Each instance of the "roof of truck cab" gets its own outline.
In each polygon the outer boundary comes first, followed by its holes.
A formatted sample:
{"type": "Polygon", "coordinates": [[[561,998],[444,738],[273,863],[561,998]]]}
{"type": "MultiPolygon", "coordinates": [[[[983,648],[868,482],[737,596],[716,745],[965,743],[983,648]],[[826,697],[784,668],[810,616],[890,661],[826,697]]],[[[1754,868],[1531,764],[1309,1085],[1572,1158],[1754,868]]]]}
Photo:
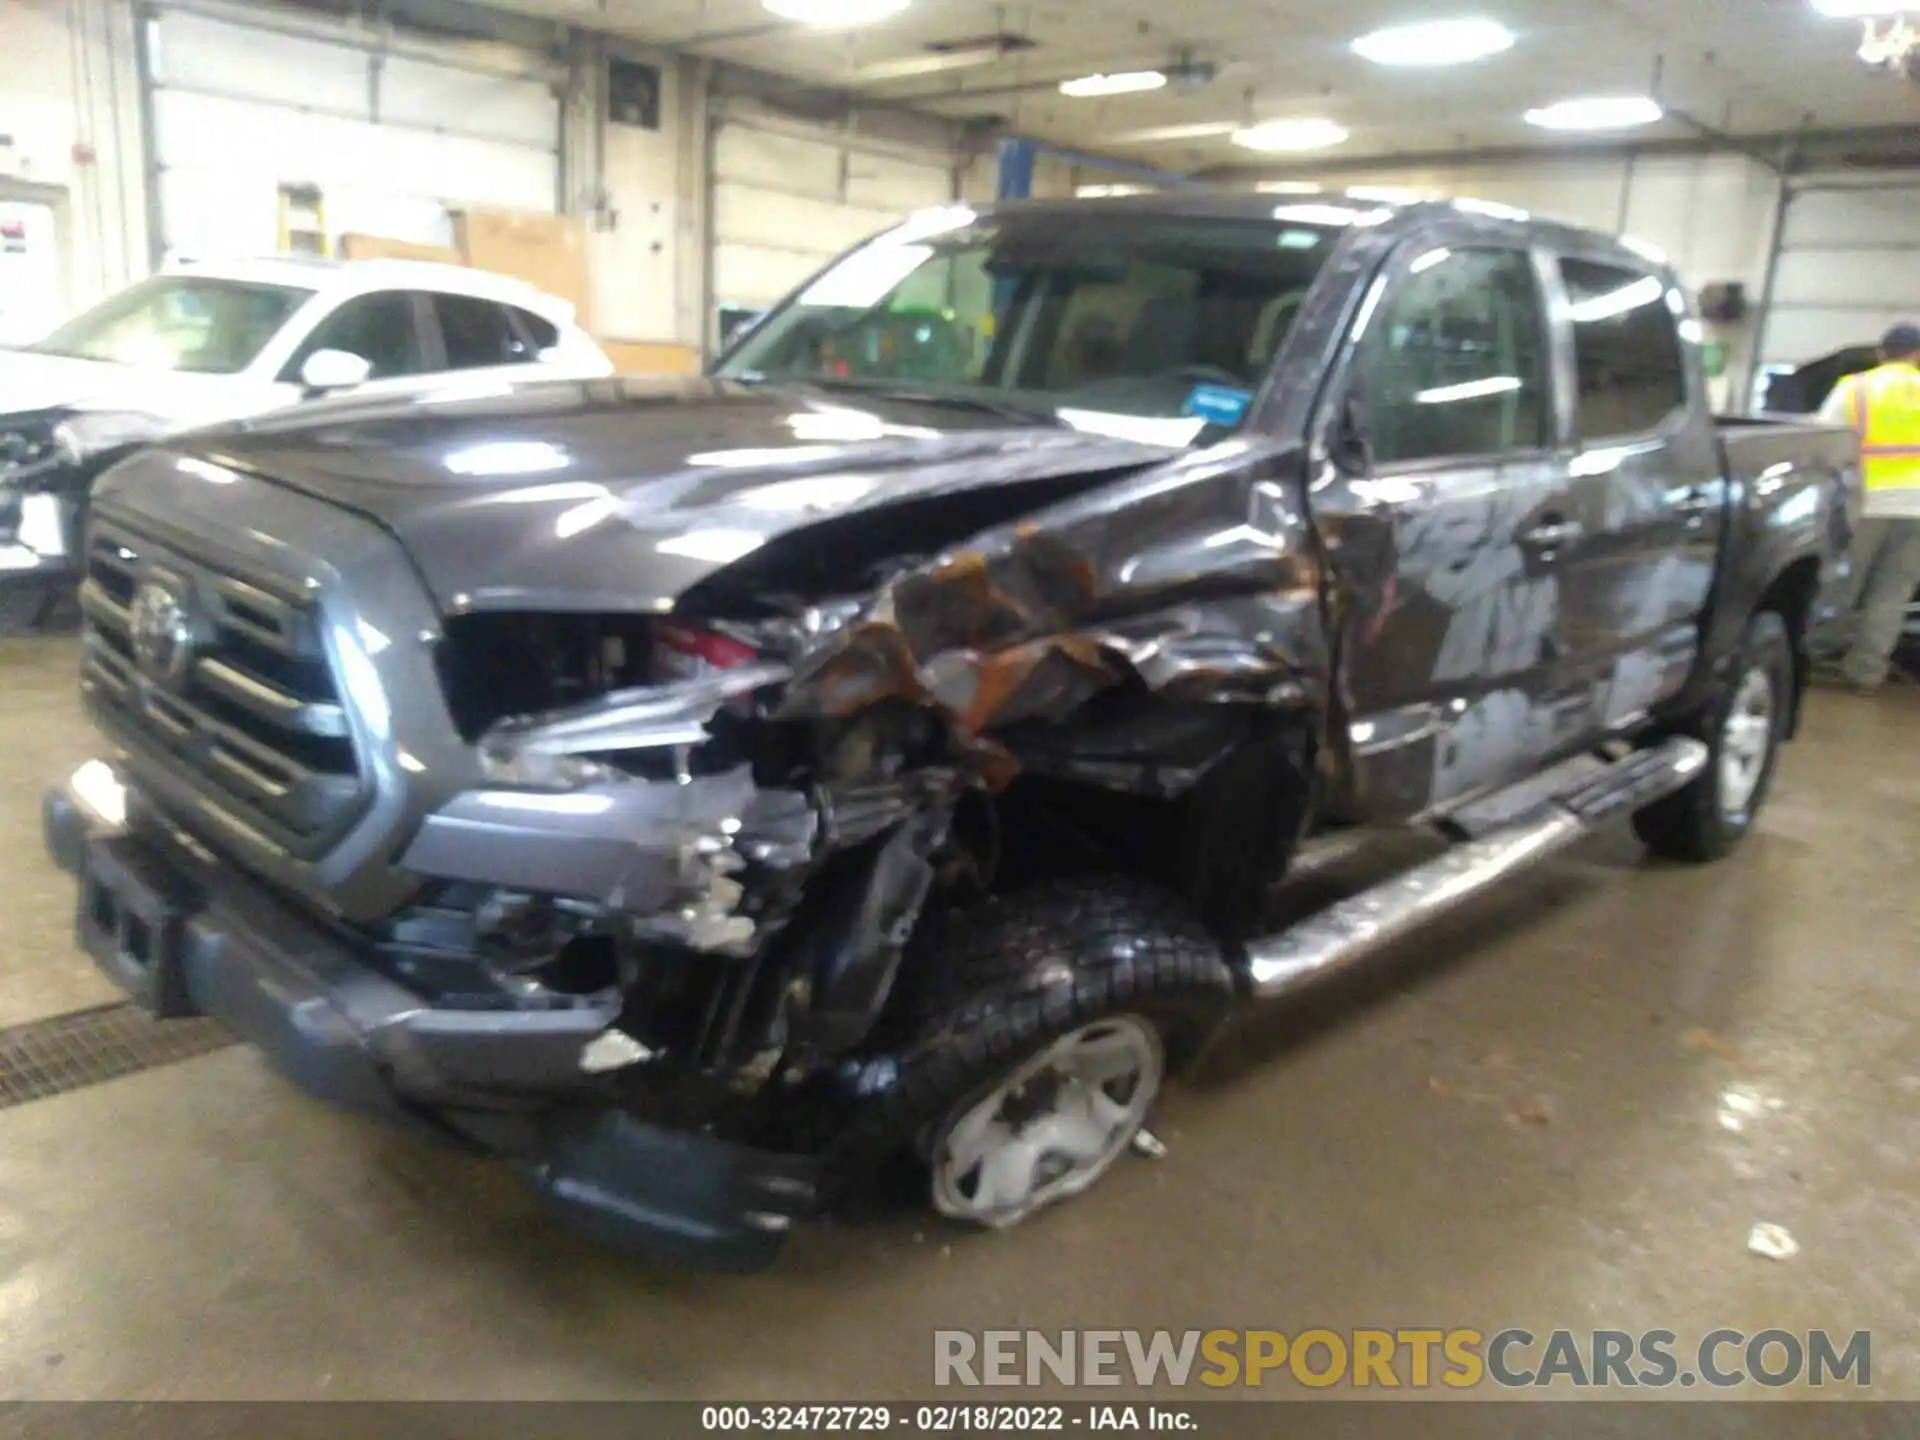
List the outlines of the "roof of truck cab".
{"type": "Polygon", "coordinates": [[[970,207],[980,214],[1011,216],[1135,215],[1233,220],[1277,220],[1299,224],[1322,224],[1333,230],[1360,225],[1391,234],[1403,233],[1442,217],[1474,223],[1492,235],[1513,239],[1521,236],[1589,251],[1611,252],[1636,264],[1667,270],[1669,261],[1653,247],[1627,238],[1535,215],[1517,207],[1470,197],[1391,199],[1364,188],[1349,192],[1335,189],[1292,192],[1257,192],[1195,187],[1122,195],[1004,201],[970,207]]]}
{"type": "Polygon", "coordinates": [[[453,264],[399,259],[338,260],[323,258],[273,256],[235,259],[183,260],[168,264],[166,273],[199,276],[249,283],[292,286],[339,298],[365,292],[401,288],[471,296],[521,307],[560,325],[574,322],[574,305],[517,278],[453,264]]]}

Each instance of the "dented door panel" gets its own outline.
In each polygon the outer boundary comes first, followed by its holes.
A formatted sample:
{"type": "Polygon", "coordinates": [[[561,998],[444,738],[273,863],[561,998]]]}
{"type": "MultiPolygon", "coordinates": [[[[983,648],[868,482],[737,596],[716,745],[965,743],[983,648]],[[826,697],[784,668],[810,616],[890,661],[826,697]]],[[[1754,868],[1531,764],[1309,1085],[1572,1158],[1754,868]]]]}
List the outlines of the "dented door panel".
{"type": "Polygon", "coordinates": [[[1564,744],[1572,721],[1555,664],[1560,607],[1557,561],[1524,545],[1525,532],[1565,500],[1563,475],[1549,458],[1412,475],[1337,479],[1316,493],[1316,514],[1337,533],[1343,611],[1339,626],[1343,690],[1354,757],[1351,802],[1356,818],[1401,820],[1523,772],[1564,744]]]}

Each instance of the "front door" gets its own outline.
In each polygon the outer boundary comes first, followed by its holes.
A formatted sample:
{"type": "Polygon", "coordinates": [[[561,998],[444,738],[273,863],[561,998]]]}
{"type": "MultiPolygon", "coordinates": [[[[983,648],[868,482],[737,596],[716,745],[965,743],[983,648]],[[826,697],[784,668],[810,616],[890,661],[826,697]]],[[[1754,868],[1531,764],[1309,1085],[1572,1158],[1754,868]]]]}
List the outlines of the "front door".
{"type": "Polygon", "coordinates": [[[1314,504],[1350,602],[1340,620],[1340,649],[1354,767],[1353,818],[1398,821],[1523,776],[1563,743],[1572,719],[1559,668],[1560,571],[1572,508],[1564,457],[1557,453],[1548,332],[1533,255],[1522,247],[1414,245],[1398,258],[1358,341],[1348,389],[1354,421],[1371,452],[1334,482],[1345,494],[1319,493],[1314,504]]]}

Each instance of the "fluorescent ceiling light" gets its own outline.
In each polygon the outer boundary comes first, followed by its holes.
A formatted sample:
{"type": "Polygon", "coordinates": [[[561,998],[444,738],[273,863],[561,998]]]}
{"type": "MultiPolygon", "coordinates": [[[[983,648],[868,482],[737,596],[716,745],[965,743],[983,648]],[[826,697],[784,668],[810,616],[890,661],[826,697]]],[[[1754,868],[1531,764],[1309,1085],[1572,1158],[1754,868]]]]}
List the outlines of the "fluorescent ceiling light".
{"type": "Polygon", "coordinates": [[[1438,67],[1472,62],[1505,51],[1515,44],[1515,35],[1501,24],[1481,16],[1409,24],[1377,30],[1353,42],[1352,49],[1362,57],[1381,66],[1438,67]]]}
{"type": "Polygon", "coordinates": [[[763,0],[764,8],[774,16],[822,29],[848,28],[886,19],[907,9],[912,0],[763,0]]]}
{"type": "Polygon", "coordinates": [[[1313,195],[1321,193],[1323,187],[1316,182],[1304,181],[1268,181],[1257,184],[1256,189],[1259,193],[1301,195],[1313,195]]]}
{"type": "Polygon", "coordinates": [[[1233,132],[1233,142],[1244,148],[1267,152],[1319,150],[1339,145],[1349,138],[1350,132],[1343,126],[1325,118],[1303,118],[1266,121],[1233,132]]]}
{"type": "Polygon", "coordinates": [[[1152,91],[1165,87],[1169,81],[1166,73],[1156,70],[1094,74],[1062,82],[1058,87],[1061,94],[1074,98],[1094,98],[1152,91]]]}
{"type": "Polygon", "coordinates": [[[1213,121],[1152,127],[1114,134],[1108,137],[1111,142],[1144,144],[1204,138],[1229,134],[1240,127],[1239,121],[1213,121]]]}
{"type": "Polygon", "coordinates": [[[1910,0],[1870,0],[1812,0],[1812,7],[1821,15],[1833,18],[1878,18],[1904,13],[1914,8],[1910,0]]]}
{"type": "Polygon", "coordinates": [[[1525,118],[1528,123],[1544,129],[1564,131],[1598,131],[1631,128],[1647,125],[1660,120],[1664,113],[1660,105],[1648,97],[1617,96],[1570,99],[1526,112],[1525,118]]]}

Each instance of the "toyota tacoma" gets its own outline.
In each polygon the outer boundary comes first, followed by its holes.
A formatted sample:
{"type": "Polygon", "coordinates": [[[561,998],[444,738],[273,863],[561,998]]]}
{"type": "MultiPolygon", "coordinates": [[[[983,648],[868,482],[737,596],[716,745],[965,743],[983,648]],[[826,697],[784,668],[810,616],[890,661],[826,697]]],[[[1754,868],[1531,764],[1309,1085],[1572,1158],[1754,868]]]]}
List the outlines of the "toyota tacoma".
{"type": "Polygon", "coordinates": [[[1659,855],[1709,861],[1749,831],[1802,706],[1809,627],[1847,543],[1858,472],[1852,437],[1810,425],[1716,422],[1707,411],[1693,305],[1667,267],[1637,247],[1475,202],[1387,206],[1194,193],[929,212],[853,250],[751,326],[705,379],[528,384],[489,397],[344,400],[164,440],[102,477],[85,545],[83,693],[106,747],[46,799],[48,848],[79,879],[78,935],[103,967],[159,1016],[219,1015],[319,1095],[414,1122],[512,1160],[555,1208],[601,1236],[719,1267],[765,1265],[794,1223],[854,1197],[883,1164],[917,1163],[932,1207],[962,1223],[997,1228],[1088,1188],[1138,1136],[1163,1083],[1236,1005],[1290,994],[1621,815],[1659,855]],[[1283,927],[1268,917],[1289,865],[1331,843],[1415,827],[1437,839],[1432,857],[1283,927]]]}

